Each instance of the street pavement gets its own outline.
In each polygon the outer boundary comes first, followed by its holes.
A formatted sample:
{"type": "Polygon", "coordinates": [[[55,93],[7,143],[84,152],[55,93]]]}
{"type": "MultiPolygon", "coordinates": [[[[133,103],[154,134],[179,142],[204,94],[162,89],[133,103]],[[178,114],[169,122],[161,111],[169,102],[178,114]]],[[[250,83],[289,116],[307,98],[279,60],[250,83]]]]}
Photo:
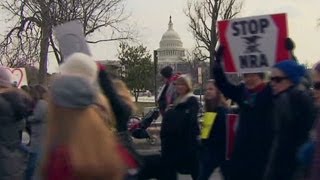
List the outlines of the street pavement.
{"type": "MultiPolygon", "coordinates": [[[[159,138],[156,137],[158,136],[155,136],[157,140],[155,144],[151,145],[146,139],[134,139],[133,141],[135,145],[135,147],[138,151],[140,154],[145,155],[155,154],[160,153],[160,143],[159,138]]],[[[210,179],[211,180],[222,180],[221,176],[220,175],[219,170],[216,170],[212,175],[210,179]]],[[[179,175],[179,180],[192,180],[192,179],[190,175],[179,175]]]]}

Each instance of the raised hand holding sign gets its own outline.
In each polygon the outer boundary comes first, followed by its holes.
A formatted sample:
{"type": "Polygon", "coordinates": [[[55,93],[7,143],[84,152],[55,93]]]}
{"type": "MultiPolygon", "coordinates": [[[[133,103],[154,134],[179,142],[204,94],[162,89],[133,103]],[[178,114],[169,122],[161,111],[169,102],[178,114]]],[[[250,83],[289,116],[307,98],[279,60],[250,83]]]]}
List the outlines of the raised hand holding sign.
{"type": "Polygon", "coordinates": [[[220,21],[218,23],[219,38],[221,45],[226,48],[223,55],[225,71],[229,73],[252,73],[265,72],[276,63],[289,58],[289,52],[283,44],[288,35],[287,34],[287,29],[286,14],[276,14],[270,15],[258,16],[220,21]]]}
{"type": "Polygon", "coordinates": [[[221,65],[221,63],[223,56],[224,48],[221,44],[216,51],[215,56],[215,60],[218,65],[221,65]]]}
{"type": "Polygon", "coordinates": [[[65,59],[72,54],[76,52],[81,52],[90,56],[91,56],[91,54],[88,45],[87,45],[83,31],[83,26],[80,22],[76,21],[71,21],[55,27],[54,28],[54,33],[58,41],[60,50],[64,59],[65,59]]]}

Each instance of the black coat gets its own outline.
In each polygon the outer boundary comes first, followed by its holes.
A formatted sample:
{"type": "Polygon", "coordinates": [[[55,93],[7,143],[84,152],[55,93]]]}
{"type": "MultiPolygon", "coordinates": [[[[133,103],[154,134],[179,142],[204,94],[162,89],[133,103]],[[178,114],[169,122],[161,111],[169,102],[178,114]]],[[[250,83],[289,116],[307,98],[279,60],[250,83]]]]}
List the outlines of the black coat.
{"type": "Polygon", "coordinates": [[[189,167],[194,166],[196,159],[199,146],[199,132],[200,134],[198,119],[199,104],[197,98],[193,96],[188,96],[174,107],[166,111],[162,120],[160,136],[161,138],[161,149],[162,155],[165,160],[165,163],[170,163],[174,164],[175,168],[180,169],[185,169],[190,170],[189,167]]]}
{"type": "Polygon", "coordinates": [[[269,155],[273,136],[272,123],[273,115],[272,88],[268,85],[258,91],[251,92],[243,85],[245,84],[235,85],[231,84],[227,79],[223,71],[221,66],[217,65],[213,70],[216,84],[220,91],[227,97],[231,99],[239,105],[239,122],[237,130],[235,144],[230,164],[230,168],[231,179],[236,179],[257,180],[262,179],[269,155]]]}
{"type": "Polygon", "coordinates": [[[307,141],[310,129],[311,129],[316,116],[316,112],[313,103],[312,97],[305,91],[298,90],[296,87],[293,87],[275,97],[275,137],[273,143],[270,161],[268,164],[266,175],[266,180],[289,180],[293,179],[294,173],[298,165],[296,158],[296,156],[298,149],[303,143],[307,141]]]}
{"type": "Polygon", "coordinates": [[[218,154],[224,158],[225,158],[226,144],[226,119],[227,109],[223,107],[218,107],[211,111],[206,111],[209,112],[213,112],[217,113],[217,116],[214,123],[210,133],[208,139],[202,139],[202,146],[203,146],[210,149],[218,154]]]}

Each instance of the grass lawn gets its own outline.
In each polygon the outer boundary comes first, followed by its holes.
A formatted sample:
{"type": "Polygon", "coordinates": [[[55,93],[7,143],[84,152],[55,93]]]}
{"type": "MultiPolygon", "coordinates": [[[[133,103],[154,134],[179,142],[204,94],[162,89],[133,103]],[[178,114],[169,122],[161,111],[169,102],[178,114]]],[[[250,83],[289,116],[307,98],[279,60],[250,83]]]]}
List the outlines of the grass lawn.
{"type": "Polygon", "coordinates": [[[143,117],[144,108],[147,107],[155,107],[155,103],[153,102],[136,102],[137,110],[138,111],[134,114],[141,117],[142,115],[143,117]]]}

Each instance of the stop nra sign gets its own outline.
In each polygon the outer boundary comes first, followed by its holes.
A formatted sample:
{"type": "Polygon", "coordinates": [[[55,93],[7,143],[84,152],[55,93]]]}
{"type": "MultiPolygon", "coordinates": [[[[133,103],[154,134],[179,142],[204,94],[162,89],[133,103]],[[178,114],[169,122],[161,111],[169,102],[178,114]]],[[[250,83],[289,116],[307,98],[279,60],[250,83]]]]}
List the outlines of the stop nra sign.
{"type": "Polygon", "coordinates": [[[287,27],[286,14],[276,14],[272,15],[257,16],[221,21],[218,22],[218,27],[220,43],[225,47],[224,60],[225,71],[231,73],[250,73],[265,72],[276,63],[289,58],[289,53],[285,48],[284,42],[288,36],[287,27]]]}

